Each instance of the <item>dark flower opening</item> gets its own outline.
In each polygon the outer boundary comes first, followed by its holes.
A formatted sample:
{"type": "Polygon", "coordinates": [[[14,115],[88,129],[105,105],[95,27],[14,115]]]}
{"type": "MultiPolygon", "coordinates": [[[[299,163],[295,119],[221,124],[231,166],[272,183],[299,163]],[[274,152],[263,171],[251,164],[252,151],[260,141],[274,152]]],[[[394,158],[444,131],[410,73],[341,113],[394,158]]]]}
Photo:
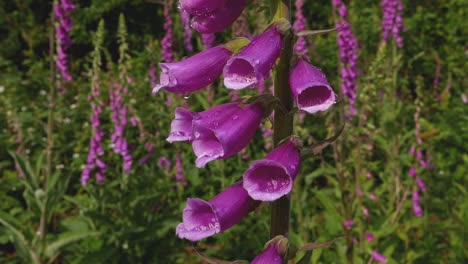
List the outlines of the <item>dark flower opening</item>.
{"type": "MultiPolygon", "coordinates": [[[[332,97],[332,93],[334,93],[326,86],[311,86],[301,92],[298,97],[298,102],[300,106],[305,108],[306,107],[319,106],[325,103],[332,97]]],[[[316,109],[319,111],[322,109],[316,109]]]]}
{"type": "Polygon", "coordinates": [[[224,75],[225,79],[224,83],[228,88],[235,89],[242,89],[247,87],[257,82],[256,73],[254,68],[251,63],[244,59],[238,58],[233,60],[231,64],[227,65],[226,71],[224,75]]]}

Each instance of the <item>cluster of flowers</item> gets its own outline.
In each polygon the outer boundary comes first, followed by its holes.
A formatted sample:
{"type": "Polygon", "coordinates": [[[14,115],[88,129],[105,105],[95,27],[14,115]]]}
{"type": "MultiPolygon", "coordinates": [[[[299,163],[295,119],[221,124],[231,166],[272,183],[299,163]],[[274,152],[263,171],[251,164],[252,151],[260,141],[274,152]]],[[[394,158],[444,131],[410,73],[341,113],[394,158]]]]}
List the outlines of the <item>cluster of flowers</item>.
{"type": "Polygon", "coordinates": [[[170,1],[165,1],[164,10],[164,17],[165,21],[164,26],[164,30],[167,32],[161,41],[162,51],[162,59],[166,62],[172,62],[173,60],[173,49],[172,51],[173,40],[172,19],[170,15],[170,9],[172,2],[172,0],[168,0],[170,1]]]}
{"type": "Polygon", "coordinates": [[[101,84],[99,76],[100,76],[101,58],[100,51],[102,44],[104,27],[103,23],[100,22],[94,43],[95,48],[93,56],[93,63],[92,82],[91,93],[87,99],[91,103],[92,113],[90,118],[90,122],[92,127],[92,133],[93,135],[90,141],[90,146],[86,163],[80,178],[82,185],[86,185],[90,178],[92,173],[96,168],[95,175],[96,181],[101,184],[104,182],[107,166],[103,160],[98,158],[104,154],[104,150],[102,146],[102,140],[104,136],[104,131],[101,129],[100,116],[102,112],[104,103],[99,99],[100,95],[100,90],[101,84]]]}
{"type": "Polygon", "coordinates": [[[68,81],[73,80],[69,72],[67,51],[71,45],[72,41],[69,36],[73,22],[69,15],[73,11],[77,8],[72,4],[70,0],[61,0],[54,3],[54,17],[57,22],[56,29],[56,34],[58,42],[56,49],[57,49],[57,56],[56,65],[58,69],[63,80],[68,81]]]}
{"type": "Polygon", "coordinates": [[[179,11],[181,18],[182,25],[184,29],[184,45],[186,49],[189,53],[193,52],[193,46],[191,42],[192,34],[192,30],[190,26],[190,14],[186,11],[183,9],[179,9],[179,11]]]}
{"type": "Polygon", "coordinates": [[[424,155],[421,149],[423,142],[420,136],[421,127],[420,122],[420,114],[421,108],[418,104],[419,100],[416,101],[417,106],[416,111],[414,116],[415,126],[415,134],[417,146],[412,146],[409,151],[409,154],[415,157],[416,164],[412,166],[409,170],[408,175],[413,178],[415,178],[417,188],[415,187],[412,194],[412,200],[413,212],[416,217],[420,217],[424,214],[420,203],[420,196],[419,191],[425,192],[426,188],[426,185],[422,179],[418,175],[418,167],[423,168],[421,169],[426,169],[429,163],[424,159],[424,155]]]}
{"type": "MultiPolygon", "coordinates": [[[[374,249],[371,253],[371,257],[374,261],[382,263],[387,263],[388,259],[378,251],[374,249]]],[[[375,238],[373,234],[369,229],[365,233],[365,239],[370,243],[374,242],[375,238]]],[[[349,229],[351,229],[355,223],[353,219],[348,219],[343,222],[343,224],[344,228],[349,229]]],[[[370,216],[370,212],[368,208],[364,206],[361,206],[361,210],[363,215],[367,218],[371,217],[370,216]]],[[[356,194],[359,199],[361,199],[364,195],[364,191],[359,187],[357,188],[356,189],[356,194]]],[[[373,193],[367,193],[368,200],[369,199],[375,201],[379,197],[373,193]]],[[[374,175],[369,172],[366,174],[366,178],[370,180],[374,178],[374,175]]],[[[353,236],[353,240],[354,244],[359,242],[357,238],[353,236]]],[[[350,195],[350,199],[354,198],[352,197],[354,196],[350,195]]]]}
{"type": "MultiPolygon", "coordinates": [[[[297,0],[295,3],[296,10],[295,15],[295,21],[292,27],[294,30],[299,31],[303,31],[307,28],[305,26],[307,23],[306,19],[303,14],[303,10],[304,0],[297,0]]],[[[304,36],[299,36],[294,46],[294,50],[296,54],[300,55],[304,55],[306,56],[308,52],[306,40],[304,36]]]]}
{"type": "Polygon", "coordinates": [[[339,27],[337,40],[340,56],[340,60],[343,65],[341,66],[340,73],[342,81],[341,88],[343,95],[347,97],[349,102],[349,106],[348,117],[352,117],[358,113],[355,107],[356,98],[357,94],[356,94],[358,87],[356,82],[358,75],[357,71],[358,51],[358,44],[357,39],[351,30],[351,25],[346,21],[347,15],[347,8],[341,0],[332,0],[332,3],[341,19],[335,25],[339,27]]]}
{"type": "Polygon", "coordinates": [[[128,141],[124,137],[125,126],[127,125],[128,121],[128,107],[124,105],[123,98],[123,93],[128,93],[127,88],[124,88],[122,84],[116,83],[115,82],[110,85],[109,94],[109,99],[110,107],[112,112],[111,116],[114,124],[114,131],[111,136],[112,145],[114,152],[121,155],[124,161],[123,166],[123,171],[127,173],[130,172],[133,162],[130,152],[129,147],[128,141]]]}
{"type": "MultiPolygon", "coordinates": [[[[301,161],[298,138],[288,137],[262,159],[252,162],[243,175],[243,179],[237,182],[208,201],[196,198],[189,198],[182,216],[183,222],[177,226],[176,232],[179,237],[193,241],[197,241],[228,229],[240,221],[253,210],[258,201],[271,202],[289,193],[299,170],[301,161]]],[[[236,90],[258,87],[273,68],[283,46],[283,36],[290,31],[289,21],[279,20],[273,23],[260,35],[249,42],[242,38],[233,40],[223,45],[209,48],[182,61],[170,63],[160,63],[161,72],[158,85],[153,89],[153,95],[162,89],[173,93],[185,95],[207,87],[223,74],[225,88],[236,90]]],[[[194,112],[179,106],[175,111],[175,117],[171,124],[171,131],[167,139],[169,142],[180,141],[190,142],[197,158],[195,164],[200,168],[214,160],[228,158],[240,152],[251,140],[265,117],[269,116],[276,102],[271,95],[261,95],[242,102],[232,102],[215,106],[205,111],[194,112]]],[[[298,57],[290,71],[289,81],[292,94],[298,108],[303,111],[313,113],[326,110],[335,103],[335,94],[322,71],[309,63],[302,57],[298,57]]],[[[239,16],[247,1],[228,0],[220,1],[194,0],[180,0],[181,7],[194,16],[191,26],[200,32],[209,34],[223,29],[229,25],[239,16]]],[[[282,263],[279,251],[280,240],[272,240],[261,255],[255,259],[253,263],[265,263],[265,258],[280,260],[272,263],[282,263]]]]}
{"type": "Polygon", "coordinates": [[[404,31],[403,18],[402,20],[403,6],[401,0],[381,0],[381,6],[383,15],[382,24],[382,41],[387,42],[392,35],[398,47],[403,47],[403,39],[400,34],[404,31]]]}

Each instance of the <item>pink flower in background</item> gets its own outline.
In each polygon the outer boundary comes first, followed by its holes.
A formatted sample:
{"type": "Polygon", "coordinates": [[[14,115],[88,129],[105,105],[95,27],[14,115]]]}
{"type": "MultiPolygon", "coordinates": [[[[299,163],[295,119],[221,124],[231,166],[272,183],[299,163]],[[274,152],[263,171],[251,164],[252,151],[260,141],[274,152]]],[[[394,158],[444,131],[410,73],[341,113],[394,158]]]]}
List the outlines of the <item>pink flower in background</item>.
{"type": "Polygon", "coordinates": [[[341,28],[337,31],[338,36],[337,40],[340,56],[340,60],[342,63],[340,71],[341,79],[341,89],[344,95],[348,98],[349,106],[347,114],[348,118],[350,118],[358,113],[355,107],[356,97],[357,97],[356,93],[358,88],[357,83],[357,79],[358,75],[357,71],[358,53],[358,44],[356,36],[352,33],[351,26],[346,20],[347,14],[347,8],[341,0],[331,0],[334,6],[342,20],[336,22],[336,26],[341,28]]]}
{"type": "Polygon", "coordinates": [[[182,25],[184,29],[184,45],[186,49],[189,53],[193,52],[193,46],[191,42],[192,34],[192,30],[190,26],[190,14],[183,9],[181,8],[180,7],[179,12],[181,16],[182,25]]]}
{"type": "Polygon", "coordinates": [[[402,16],[403,10],[403,5],[401,0],[381,0],[381,6],[383,15],[382,24],[382,41],[387,42],[392,36],[395,41],[398,47],[403,47],[403,39],[400,34],[405,30],[404,28],[402,16]]]}
{"type": "Polygon", "coordinates": [[[166,33],[162,40],[161,39],[162,53],[162,57],[163,61],[168,62],[172,62],[173,60],[173,56],[174,56],[172,48],[173,44],[173,38],[172,19],[170,15],[170,13],[171,5],[172,1],[165,1],[164,4],[164,18],[165,22],[163,27],[166,32],[166,33]]]}
{"type": "Polygon", "coordinates": [[[214,33],[209,33],[205,34],[201,34],[201,38],[204,49],[208,49],[214,47],[214,46],[216,42],[216,37],[214,33]]]}
{"type": "Polygon", "coordinates": [[[421,217],[423,213],[422,209],[420,205],[420,197],[418,191],[413,191],[412,197],[413,211],[414,215],[417,217],[421,217]]]}
{"type": "Polygon", "coordinates": [[[371,255],[372,259],[378,262],[383,263],[387,263],[388,261],[388,259],[384,256],[378,252],[374,250],[375,251],[372,251],[371,255]]]}
{"type": "MultiPolygon", "coordinates": [[[[304,0],[296,0],[295,5],[296,9],[295,16],[295,20],[292,29],[299,32],[305,30],[307,22],[306,19],[303,14],[303,10],[304,0]]],[[[306,40],[304,36],[299,36],[301,37],[298,37],[296,42],[294,46],[294,50],[297,55],[307,55],[308,52],[306,40]]]]}
{"type": "Polygon", "coordinates": [[[426,186],[423,180],[419,177],[417,177],[416,180],[418,186],[421,191],[425,191],[426,190],[426,186]]]}
{"type": "Polygon", "coordinates": [[[366,240],[369,242],[373,242],[375,239],[373,235],[370,231],[366,231],[365,236],[366,236],[366,240]]]}
{"type": "Polygon", "coordinates": [[[350,228],[353,226],[354,222],[353,220],[346,220],[343,222],[343,226],[349,229],[350,228]]]}
{"type": "Polygon", "coordinates": [[[67,50],[71,47],[72,41],[69,36],[73,22],[69,14],[77,8],[73,5],[71,1],[67,0],[63,0],[55,2],[54,7],[54,17],[57,23],[56,26],[56,34],[58,42],[56,47],[57,51],[57,56],[56,65],[58,69],[63,80],[71,82],[72,78],[69,72],[68,57],[67,50]]]}

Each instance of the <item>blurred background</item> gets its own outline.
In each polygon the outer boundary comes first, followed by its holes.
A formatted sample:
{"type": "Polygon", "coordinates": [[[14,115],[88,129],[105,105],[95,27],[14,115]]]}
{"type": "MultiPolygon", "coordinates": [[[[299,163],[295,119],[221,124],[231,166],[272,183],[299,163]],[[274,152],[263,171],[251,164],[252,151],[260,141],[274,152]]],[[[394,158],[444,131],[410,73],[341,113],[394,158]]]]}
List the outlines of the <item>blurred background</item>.
{"type": "MultiPolygon", "coordinates": [[[[262,32],[270,21],[269,1],[251,1],[233,26],[220,33],[204,35],[190,29],[190,23],[177,7],[177,1],[149,0],[75,1],[75,6],[64,5],[67,1],[12,0],[0,2],[0,201],[0,263],[203,263],[192,247],[209,256],[232,261],[238,259],[252,260],[262,249],[269,236],[269,205],[265,204],[228,231],[194,244],[176,237],[175,232],[188,196],[209,199],[239,179],[251,161],[262,158],[272,147],[270,120],[265,120],[252,142],[239,154],[228,159],[212,162],[203,169],[196,169],[191,145],[182,143],[170,144],[166,141],[175,107],[183,106],[198,111],[245,96],[271,91],[271,78],[258,88],[232,92],[219,81],[197,93],[184,96],[161,92],[152,97],[151,92],[159,77],[159,62],[177,61],[237,36],[254,37],[262,32]]],[[[465,263],[468,257],[466,239],[468,202],[467,195],[468,89],[468,2],[462,0],[388,1],[345,1],[346,14],[330,1],[293,1],[292,20],[304,22],[295,27],[300,30],[330,29],[345,21],[350,22],[349,35],[340,40],[337,32],[305,37],[302,54],[324,71],[338,96],[338,102],[328,111],[314,115],[297,114],[294,131],[306,145],[315,145],[345,128],[336,142],[304,161],[292,194],[290,242],[299,246],[312,242],[322,242],[345,236],[329,247],[313,250],[310,263],[369,263],[377,261],[371,252],[379,252],[391,263],[465,263]],[[342,70],[347,65],[342,53],[352,47],[356,62],[352,68],[354,78],[343,77],[342,70]],[[341,88],[354,84],[352,93],[341,88]],[[402,9],[388,7],[398,2],[402,9]]]]}

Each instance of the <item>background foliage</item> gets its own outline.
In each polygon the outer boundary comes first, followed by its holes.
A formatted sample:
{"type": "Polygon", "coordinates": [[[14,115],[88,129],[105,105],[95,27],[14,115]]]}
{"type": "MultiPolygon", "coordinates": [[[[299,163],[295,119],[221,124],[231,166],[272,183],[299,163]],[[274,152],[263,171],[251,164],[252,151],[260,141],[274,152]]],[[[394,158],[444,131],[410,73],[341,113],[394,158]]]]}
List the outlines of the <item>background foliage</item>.
{"type": "MultiPolygon", "coordinates": [[[[174,233],[187,197],[199,197],[208,199],[240,178],[250,160],[259,159],[267,150],[260,130],[244,153],[224,161],[217,161],[200,170],[194,168],[194,158],[190,146],[179,144],[170,145],[165,140],[175,107],[187,103],[196,111],[229,100],[228,91],[219,83],[213,84],[214,98],[211,102],[208,90],[186,97],[172,96],[172,106],[166,106],[167,92],[152,96],[148,72],[150,63],[160,61],[160,41],[163,36],[163,6],[157,1],[129,0],[107,1],[79,1],[71,36],[74,42],[69,52],[73,82],[65,84],[66,94],[55,93],[53,112],[49,111],[50,71],[49,41],[52,24],[50,17],[53,3],[34,0],[0,1],[0,200],[0,263],[197,263],[201,262],[189,242],[177,239],[174,233]],[[112,132],[109,107],[104,109],[102,122],[105,133],[105,160],[108,165],[105,184],[99,185],[93,180],[86,186],[80,185],[80,175],[87,156],[91,131],[89,120],[91,109],[87,98],[91,89],[91,68],[94,33],[100,20],[105,22],[102,69],[100,73],[102,98],[107,104],[109,84],[121,74],[117,28],[120,14],[125,16],[128,35],[125,40],[128,50],[123,62],[133,82],[127,83],[130,91],[124,100],[141,124],[127,127],[125,135],[132,147],[131,152],[135,162],[131,173],[122,173],[122,159],[111,151],[109,137],[112,132]],[[175,181],[177,152],[181,154],[186,186],[175,181]],[[156,150],[147,163],[139,165],[137,161],[148,154],[144,147],[150,141],[156,150]],[[47,236],[42,238],[36,233],[45,207],[47,236]],[[165,156],[173,163],[168,171],[158,167],[157,160],[165,156]],[[51,168],[47,171],[47,147],[53,141],[51,168]],[[53,121],[51,133],[47,131],[50,112],[53,121]],[[25,175],[20,180],[16,163],[25,175]]],[[[346,236],[330,247],[313,251],[312,263],[367,263],[371,251],[377,249],[389,258],[389,263],[465,263],[468,257],[466,239],[468,202],[467,196],[468,122],[466,99],[468,57],[468,2],[461,0],[404,1],[404,46],[400,49],[392,42],[379,46],[381,11],[378,1],[362,0],[348,3],[350,21],[360,43],[358,116],[346,122],[345,131],[335,144],[305,161],[293,192],[291,241],[298,245],[346,236]],[[423,149],[430,162],[428,168],[417,170],[429,188],[422,194],[423,217],[414,217],[411,206],[411,194],[415,181],[407,175],[415,160],[407,151],[416,143],[414,114],[419,107],[423,149]],[[354,224],[351,229],[343,228],[342,221],[353,218],[354,224]],[[368,242],[363,235],[370,230],[375,236],[374,242],[368,242]],[[435,73],[440,65],[440,84],[434,85],[435,73]],[[362,207],[369,208],[370,217],[363,216],[362,207]],[[377,195],[377,200],[367,198],[370,193],[377,195]],[[364,196],[357,195],[358,188],[363,190],[364,196]]],[[[266,204],[227,232],[197,243],[196,247],[208,255],[226,259],[251,259],[260,252],[268,237],[269,212],[266,204]]],[[[336,33],[311,37],[309,54],[314,64],[322,68],[338,93],[339,86],[336,33]]],[[[346,102],[341,100],[332,111],[306,118],[295,130],[306,142],[312,144],[333,134],[339,127],[340,112],[346,102]]],[[[306,2],[304,12],[310,29],[332,28],[334,24],[330,0],[306,2]]],[[[261,32],[260,21],[267,21],[268,10],[250,4],[244,14],[250,23],[251,33],[261,32]]],[[[191,54],[184,50],[180,17],[174,5],[171,15],[174,21],[174,48],[177,60],[191,54]]],[[[218,44],[230,38],[234,33],[229,30],[216,36],[218,44]]],[[[199,34],[194,32],[193,43],[197,51],[203,49],[199,34]]]]}

